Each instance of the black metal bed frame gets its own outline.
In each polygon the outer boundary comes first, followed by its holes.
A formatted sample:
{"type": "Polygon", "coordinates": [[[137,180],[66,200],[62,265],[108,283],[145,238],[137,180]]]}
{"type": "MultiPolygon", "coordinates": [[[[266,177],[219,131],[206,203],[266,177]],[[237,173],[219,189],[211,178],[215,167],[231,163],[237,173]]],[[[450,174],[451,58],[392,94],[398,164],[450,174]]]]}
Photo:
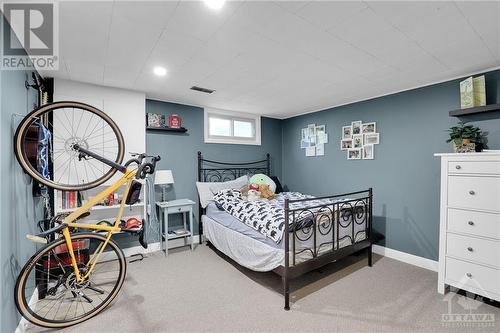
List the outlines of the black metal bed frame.
{"type": "MultiPolygon", "coordinates": [[[[290,292],[289,281],[306,273],[365,249],[368,259],[368,265],[372,267],[372,214],[373,192],[371,187],[367,190],[307,199],[292,200],[286,199],[284,205],[285,215],[284,238],[284,265],[277,267],[273,271],[282,277],[284,299],[285,303],[284,310],[290,310],[289,301],[290,292]],[[312,238],[312,248],[296,249],[296,242],[308,241],[312,238]],[[349,228],[350,233],[341,237],[340,226],[344,229],[349,228]],[[326,238],[331,235],[331,241],[325,242],[319,242],[318,237],[326,238]],[[349,240],[350,244],[340,248],[340,242],[349,240]],[[311,257],[307,259],[296,257],[305,253],[311,257]],[[356,231],[356,225],[360,226],[361,230],[356,231]],[[322,200],[319,204],[317,200],[322,200]]],[[[262,173],[270,176],[270,155],[266,153],[266,159],[253,162],[231,163],[208,160],[203,158],[202,153],[198,151],[198,182],[221,182],[235,179],[243,175],[262,173]]],[[[201,245],[203,232],[201,218],[205,211],[199,203],[199,232],[201,245]]]]}

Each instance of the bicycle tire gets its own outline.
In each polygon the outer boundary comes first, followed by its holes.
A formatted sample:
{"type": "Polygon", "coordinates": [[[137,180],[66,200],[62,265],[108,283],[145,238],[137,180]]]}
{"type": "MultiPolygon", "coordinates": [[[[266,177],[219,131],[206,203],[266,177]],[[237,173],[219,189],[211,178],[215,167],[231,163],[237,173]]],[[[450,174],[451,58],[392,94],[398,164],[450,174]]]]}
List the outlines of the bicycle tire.
{"type": "Polygon", "coordinates": [[[41,173],[31,164],[27,155],[26,148],[25,139],[30,128],[34,124],[36,120],[49,113],[58,109],[71,108],[75,108],[89,112],[103,120],[112,130],[116,137],[118,150],[114,162],[120,164],[123,162],[125,146],[123,136],[119,128],[113,120],[104,112],[90,105],[83,103],[71,101],[61,101],[48,104],[34,110],[25,116],[17,128],[14,138],[14,149],[16,157],[23,170],[37,181],[52,188],[64,191],[83,191],[100,185],[111,178],[115,174],[117,170],[111,167],[100,177],[87,183],[77,184],[66,184],[43,177],[41,173]]]}
{"type": "MultiPolygon", "coordinates": [[[[120,271],[116,282],[112,290],[106,298],[96,307],[88,313],[72,320],[55,320],[57,313],[54,319],[50,319],[42,317],[38,314],[34,313],[32,307],[35,305],[30,305],[32,297],[38,289],[38,284],[28,303],[25,291],[26,284],[30,279],[30,274],[38,262],[57,247],[65,244],[65,238],[59,238],[41,249],[29,259],[21,271],[17,279],[14,292],[16,306],[20,314],[27,320],[35,325],[47,328],[62,328],[75,325],[94,317],[103,311],[117,296],[123,285],[126,274],[127,264],[123,252],[117,244],[110,239],[108,245],[115,253],[120,266],[120,271]]],[[[97,239],[104,242],[106,238],[104,235],[93,233],[81,233],[72,235],[72,241],[77,241],[83,239],[97,239]]],[[[48,316],[50,310],[44,315],[48,316]]],[[[75,309],[79,308],[77,303],[75,309]]],[[[68,305],[70,310],[72,305],[68,305]]]]}

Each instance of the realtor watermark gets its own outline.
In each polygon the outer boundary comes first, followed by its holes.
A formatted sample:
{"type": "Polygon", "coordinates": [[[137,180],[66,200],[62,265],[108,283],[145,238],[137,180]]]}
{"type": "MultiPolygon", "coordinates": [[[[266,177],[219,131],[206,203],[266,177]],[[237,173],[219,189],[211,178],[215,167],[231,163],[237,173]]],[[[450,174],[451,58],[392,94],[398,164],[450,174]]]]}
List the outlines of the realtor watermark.
{"type": "Polygon", "coordinates": [[[483,298],[477,295],[467,293],[464,295],[459,295],[454,292],[449,292],[445,297],[443,301],[448,302],[448,309],[447,313],[441,315],[441,324],[443,327],[454,328],[488,328],[495,327],[496,319],[494,313],[489,313],[485,311],[486,306],[484,306],[483,298]]]}
{"type": "Polygon", "coordinates": [[[58,47],[58,7],[56,2],[13,2],[3,1],[1,7],[3,14],[2,18],[1,51],[1,56],[0,69],[5,70],[27,70],[35,68],[42,70],[57,70],[59,66],[58,47]]]}

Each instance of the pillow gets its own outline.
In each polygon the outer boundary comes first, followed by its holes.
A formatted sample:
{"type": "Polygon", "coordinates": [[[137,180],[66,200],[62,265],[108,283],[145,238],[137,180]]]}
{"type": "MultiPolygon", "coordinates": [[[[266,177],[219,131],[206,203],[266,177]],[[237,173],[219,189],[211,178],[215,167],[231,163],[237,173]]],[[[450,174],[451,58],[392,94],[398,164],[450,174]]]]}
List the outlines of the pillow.
{"type": "Polygon", "coordinates": [[[200,204],[202,208],[206,208],[209,202],[213,200],[214,192],[212,192],[211,187],[214,186],[217,188],[222,187],[218,190],[235,188],[238,189],[247,184],[248,180],[248,176],[244,175],[234,180],[225,182],[196,182],[196,186],[198,191],[199,196],[200,204]]]}
{"type": "Polygon", "coordinates": [[[248,177],[249,176],[245,175],[233,180],[224,182],[212,183],[212,186],[210,186],[210,189],[214,196],[217,192],[218,192],[222,190],[231,189],[235,189],[239,190],[240,189],[244,186],[248,184],[248,177]]]}
{"type": "Polygon", "coordinates": [[[273,180],[276,186],[275,194],[279,194],[279,193],[283,192],[283,188],[278,177],[276,176],[271,176],[270,178],[273,180]]]}

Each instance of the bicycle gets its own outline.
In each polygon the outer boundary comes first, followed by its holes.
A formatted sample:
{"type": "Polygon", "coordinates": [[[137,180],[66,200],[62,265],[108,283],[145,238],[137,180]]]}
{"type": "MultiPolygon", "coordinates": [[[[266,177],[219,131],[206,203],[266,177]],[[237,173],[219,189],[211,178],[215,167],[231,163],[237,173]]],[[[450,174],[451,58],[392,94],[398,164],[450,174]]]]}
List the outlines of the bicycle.
{"type": "Polygon", "coordinates": [[[57,190],[80,191],[96,187],[111,179],[116,172],[124,174],[107,188],[65,216],[55,217],[56,226],[37,235],[27,235],[28,239],[45,245],[28,260],[18,276],[15,288],[15,303],[20,314],[30,322],[39,326],[50,328],[62,328],[80,323],[97,315],[110,304],[122,288],[126,273],[126,261],[122,250],[112,239],[112,234],[123,230],[120,225],[125,206],[136,200],[140,186],[136,179],[143,179],[154,171],[160,156],[137,155],[122,165],[124,154],[124,139],[118,127],[111,118],[101,111],[87,104],[76,102],[55,102],[36,109],[27,115],[18,126],[14,139],[16,157],[23,169],[37,181],[57,190]],[[123,194],[114,225],[80,223],[76,220],[87,216],[93,206],[124,186],[123,194]],[[37,134],[48,130],[51,134],[51,142],[39,140],[37,134]],[[73,232],[76,230],[86,230],[94,232],[73,232]],[[56,235],[60,236],[49,242],[56,235]]]}

